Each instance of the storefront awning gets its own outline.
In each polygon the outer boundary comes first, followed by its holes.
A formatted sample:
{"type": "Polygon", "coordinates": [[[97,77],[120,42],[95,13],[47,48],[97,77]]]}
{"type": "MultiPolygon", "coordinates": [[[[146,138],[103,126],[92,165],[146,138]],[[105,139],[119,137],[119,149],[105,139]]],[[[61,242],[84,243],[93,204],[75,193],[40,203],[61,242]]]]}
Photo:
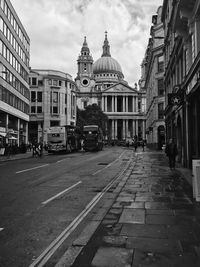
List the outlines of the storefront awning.
{"type": "Polygon", "coordinates": [[[5,137],[6,135],[6,133],[2,132],[0,132],[0,137],[5,137]]]}
{"type": "Polygon", "coordinates": [[[17,138],[13,136],[9,137],[9,140],[17,140],[17,138]]]}

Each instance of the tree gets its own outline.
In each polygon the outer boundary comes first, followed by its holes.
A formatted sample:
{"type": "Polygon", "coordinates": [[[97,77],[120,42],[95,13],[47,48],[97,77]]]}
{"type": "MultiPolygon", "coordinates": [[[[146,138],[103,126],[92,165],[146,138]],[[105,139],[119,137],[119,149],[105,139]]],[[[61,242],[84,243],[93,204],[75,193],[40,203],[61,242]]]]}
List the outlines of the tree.
{"type": "Polygon", "coordinates": [[[98,125],[102,130],[105,137],[106,134],[106,126],[108,119],[107,115],[106,114],[102,112],[101,108],[96,104],[91,104],[93,105],[89,105],[84,109],[86,110],[81,110],[77,108],[77,126],[78,126],[82,129],[84,125],[98,125]]]}

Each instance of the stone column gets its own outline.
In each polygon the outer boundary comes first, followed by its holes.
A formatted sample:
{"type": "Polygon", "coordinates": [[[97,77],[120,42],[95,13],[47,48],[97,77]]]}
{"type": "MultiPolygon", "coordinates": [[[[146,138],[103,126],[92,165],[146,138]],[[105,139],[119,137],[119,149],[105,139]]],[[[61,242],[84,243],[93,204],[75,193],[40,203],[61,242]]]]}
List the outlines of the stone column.
{"type": "Polygon", "coordinates": [[[128,96],[126,96],[126,112],[128,112],[128,96]]]}
{"type": "Polygon", "coordinates": [[[113,118],[111,123],[112,125],[112,132],[111,133],[112,139],[115,139],[114,134],[114,129],[115,131],[114,125],[114,121],[113,118]]]}
{"type": "Polygon", "coordinates": [[[136,112],[138,112],[138,96],[136,96],[136,112]]]}
{"type": "Polygon", "coordinates": [[[122,108],[123,112],[126,112],[125,97],[124,95],[123,97],[123,110],[122,108]]]}
{"type": "Polygon", "coordinates": [[[125,127],[125,120],[123,120],[123,130],[122,133],[123,131],[122,137],[124,140],[126,132],[124,131],[126,130],[125,127]]]}
{"type": "Polygon", "coordinates": [[[136,136],[135,135],[135,120],[132,120],[132,133],[133,133],[132,137],[136,136]]]}
{"type": "Polygon", "coordinates": [[[117,96],[115,96],[115,112],[117,112],[117,96]]]}
{"type": "Polygon", "coordinates": [[[125,133],[125,137],[128,137],[128,120],[129,119],[125,120],[126,129],[125,133]]]}
{"type": "Polygon", "coordinates": [[[104,104],[104,96],[102,96],[102,111],[104,112],[105,111],[104,104]]]}
{"type": "Polygon", "coordinates": [[[105,96],[105,112],[107,112],[107,96],[105,96]]]}
{"type": "Polygon", "coordinates": [[[118,127],[117,118],[115,121],[115,139],[117,139],[117,125],[118,127]]]}
{"type": "Polygon", "coordinates": [[[136,134],[138,137],[138,120],[135,121],[136,134]]]}
{"type": "Polygon", "coordinates": [[[145,121],[143,119],[142,126],[143,126],[142,129],[142,134],[144,140],[145,138],[145,121]]]}

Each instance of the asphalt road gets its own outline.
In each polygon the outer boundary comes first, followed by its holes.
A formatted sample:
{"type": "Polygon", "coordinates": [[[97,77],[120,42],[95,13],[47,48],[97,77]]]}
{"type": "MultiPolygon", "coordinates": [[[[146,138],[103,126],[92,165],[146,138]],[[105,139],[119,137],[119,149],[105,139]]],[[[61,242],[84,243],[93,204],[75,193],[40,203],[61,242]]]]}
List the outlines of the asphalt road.
{"type": "Polygon", "coordinates": [[[37,259],[63,231],[69,233],[62,244],[57,248],[45,266],[52,266],[61,255],[70,242],[76,237],[87,222],[90,216],[98,209],[98,205],[96,205],[85,212],[87,205],[93,203],[96,196],[123,170],[132,150],[120,147],[111,147],[99,152],[82,152],[64,155],[49,155],[42,158],[30,158],[0,163],[0,266],[5,267],[12,267],[37,266],[37,259]],[[76,219],[80,218],[80,223],[76,219]]]}

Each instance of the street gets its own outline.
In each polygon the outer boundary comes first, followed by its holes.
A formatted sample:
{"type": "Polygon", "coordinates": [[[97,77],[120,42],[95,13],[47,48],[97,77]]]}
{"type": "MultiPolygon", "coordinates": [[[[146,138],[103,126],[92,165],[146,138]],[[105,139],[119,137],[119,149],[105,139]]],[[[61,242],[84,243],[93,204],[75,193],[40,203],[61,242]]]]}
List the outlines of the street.
{"type": "Polygon", "coordinates": [[[62,155],[48,155],[41,158],[30,158],[13,161],[4,162],[0,162],[0,215],[0,266],[18,267],[27,266],[37,263],[37,259],[64,230],[65,232],[65,238],[59,245],[51,255],[48,260],[48,266],[63,254],[65,249],[80,232],[82,228],[87,222],[88,218],[94,214],[98,208],[98,202],[106,191],[100,197],[96,197],[126,166],[129,159],[132,154],[132,150],[120,147],[114,147],[110,148],[106,148],[102,151],[92,153],[84,152],[62,155]],[[90,208],[85,209],[89,203],[90,208]]]}

